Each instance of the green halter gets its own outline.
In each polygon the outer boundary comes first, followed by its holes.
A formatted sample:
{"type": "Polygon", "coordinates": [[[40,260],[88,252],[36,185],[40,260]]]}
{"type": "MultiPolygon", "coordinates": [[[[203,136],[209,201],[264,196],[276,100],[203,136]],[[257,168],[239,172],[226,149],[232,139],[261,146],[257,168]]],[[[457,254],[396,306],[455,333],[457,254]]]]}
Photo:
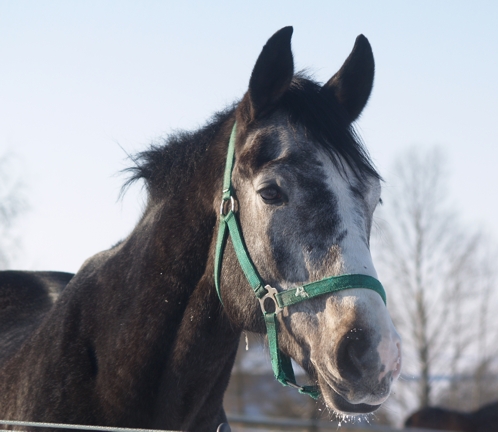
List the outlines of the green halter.
{"type": "Polygon", "coordinates": [[[330,277],[281,292],[263,282],[250,258],[244,242],[236,214],[231,181],[232,171],[235,159],[236,122],[233,127],[229,143],[226,166],[224,174],[222,202],[220,208],[220,223],[216,246],[214,276],[216,289],[221,302],[220,277],[223,253],[227,238],[229,233],[240,265],[249,283],[260,303],[266,325],[271,362],[275,378],[283,385],[297,388],[300,393],[308,395],[316,399],[320,394],[317,386],[297,386],[290,358],[280,351],[278,344],[278,323],[277,316],[284,308],[324,294],[354,288],[365,288],[373,290],[379,294],[386,304],[386,295],[382,284],[376,279],[370,276],[358,274],[352,274],[330,277]],[[225,215],[225,209],[230,200],[230,208],[225,215]],[[267,299],[273,300],[273,306],[270,302],[269,309],[267,299]]]}

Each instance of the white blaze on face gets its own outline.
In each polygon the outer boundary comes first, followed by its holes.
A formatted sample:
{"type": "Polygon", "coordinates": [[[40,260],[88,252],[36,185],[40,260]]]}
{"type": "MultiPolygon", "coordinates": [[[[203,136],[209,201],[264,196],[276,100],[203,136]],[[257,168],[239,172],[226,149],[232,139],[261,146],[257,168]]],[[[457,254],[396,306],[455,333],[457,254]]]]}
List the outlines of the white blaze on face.
{"type": "MultiPolygon", "coordinates": [[[[337,231],[345,233],[340,240],[335,255],[339,254],[342,267],[341,274],[363,274],[377,278],[377,274],[373,264],[369,247],[370,228],[374,211],[379,201],[381,192],[380,181],[374,177],[370,177],[367,187],[363,186],[356,194],[354,190],[356,178],[350,167],[343,162],[344,172],[340,173],[328,155],[322,155],[321,160],[326,177],[327,186],[337,200],[337,211],[339,212],[340,224],[337,231]]],[[[401,340],[395,329],[386,307],[378,294],[370,289],[351,289],[336,294],[345,299],[350,296],[355,309],[361,308],[367,314],[366,321],[373,323],[381,338],[377,348],[378,353],[384,368],[380,373],[378,378],[379,382],[390,373],[393,381],[399,376],[401,368],[401,340]]],[[[380,404],[388,397],[389,393],[381,397],[369,397],[361,402],[372,404],[380,404]]],[[[342,305],[348,305],[346,300],[342,305]]]]}
{"type": "Polygon", "coordinates": [[[380,198],[380,181],[375,178],[370,178],[370,183],[365,190],[365,195],[362,199],[354,194],[351,188],[355,180],[355,176],[350,167],[343,161],[344,173],[340,173],[328,155],[321,155],[320,159],[325,173],[327,186],[337,200],[337,209],[341,221],[337,231],[346,233],[339,245],[344,274],[363,274],[377,278],[377,274],[373,264],[368,244],[369,230],[373,213],[380,198]]]}

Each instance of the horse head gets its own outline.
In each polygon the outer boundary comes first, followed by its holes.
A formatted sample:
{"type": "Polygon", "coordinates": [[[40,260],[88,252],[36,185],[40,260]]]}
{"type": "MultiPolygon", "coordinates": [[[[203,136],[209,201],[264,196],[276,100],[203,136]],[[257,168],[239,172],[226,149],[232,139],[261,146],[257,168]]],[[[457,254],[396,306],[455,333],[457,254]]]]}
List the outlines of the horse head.
{"type": "MultiPolygon", "coordinates": [[[[373,85],[374,62],[370,44],[364,36],[359,36],[351,53],[339,71],[323,86],[299,74],[295,76],[290,42],[293,28],[286,26],[268,40],[255,64],[247,92],[236,109],[235,155],[231,183],[234,206],[249,257],[264,283],[281,292],[329,277],[350,274],[377,277],[370,253],[369,240],[374,210],[379,202],[381,190],[380,178],[355,134],[352,125],[366,105],[373,85]]],[[[401,372],[401,342],[381,296],[373,290],[356,287],[318,296],[285,308],[277,315],[279,349],[302,366],[319,388],[326,404],[336,411],[349,414],[372,412],[387,399],[393,382],[401,372]]],[[[229,320],[243,330],[266,333],[260,306],[243,273],[232,243],[228,241],[221,263],[220,294],[229,320]]],[[[217,212],[220,206],[219,199],[213,202],[217,212]]]]}

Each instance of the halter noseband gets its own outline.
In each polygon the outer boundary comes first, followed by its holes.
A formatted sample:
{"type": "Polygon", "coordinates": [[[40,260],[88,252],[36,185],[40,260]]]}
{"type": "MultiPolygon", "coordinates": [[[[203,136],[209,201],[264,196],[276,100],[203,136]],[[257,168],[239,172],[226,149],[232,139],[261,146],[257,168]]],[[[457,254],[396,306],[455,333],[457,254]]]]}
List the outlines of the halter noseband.
{"type": "Polygon", "coordinates": [[[363,288],[370,289],[378,293],[386,304],[386,293],[381,283],[376,279],[370,276],[359,274],[351,274],[329,277],[291,289],[280,292],[269,285],[265,285],[251,260],[245,245],[237,218],[232,189],[231,178],[235,157],[236,122],[231,132],[224,175],[222,200],[220,208],[220,223],[216,245],[214,275],[216,289],[221,302],[220,281],[222,258],[227,238],[229,233],[240,265],[249,283],[260,303],[266,325],[272,367],[275,377],[281,384],[297,388],[301,394],[307,394],[315,399],[319,397],[320,393],[317,386],[299,386],[296,381],[290,358],[280,351],[278,344],[278,324],[277,315],[282,309],[306,300],[328,293],[355,288],[363,288]],[[228,202],[230,202],[230,208],[225,212],[228,202]]]}

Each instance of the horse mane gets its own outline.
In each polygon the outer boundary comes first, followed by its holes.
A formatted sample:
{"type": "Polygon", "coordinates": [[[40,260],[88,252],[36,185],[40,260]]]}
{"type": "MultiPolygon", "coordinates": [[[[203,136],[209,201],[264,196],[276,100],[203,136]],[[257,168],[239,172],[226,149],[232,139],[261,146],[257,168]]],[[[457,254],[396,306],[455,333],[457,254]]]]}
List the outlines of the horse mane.
{"type": "MultiPolygon", "coordinates": [[[[298,73],[294,77],[288,89],[275,108],[287,114],[290,125],[297,124],[304,128],[305,134],[315,141],[332,159],[339,168],[343,168],[338,156],[342,157],[358,176],[369,174],[381,180],[361,140],[351,124],[347,120],[343,109],[331,94],[323,90],[322,86],[302,73],[298,73]]],[[[154,143],[146,150],[137,154],[133,159],[135,166],[124,170],[132,174],[124,185],[123,190],[138,180],[144,180],[150,196],[171,196],[178,193],[182,186],[187,184],[212,139],[216,136],[222,126],[234,113],[237,103],[216,114],[201,128],[193,132],[181,131],[164,138],[158,143],[154,143]]]]}
{"type": "Polygon", "coordinates": [[[123,190],[138,180],[143,180],[150,195],[155,196],[168,197],[178,193],[182,186],[187,184],[195,171],[197,165],[205,153],[210,143],[220,130],[222,126],[235,111],[235,104],[217,113],[208,121],[206,125],[195,131],[179,131],[164,138],[158,143],[151,144],[148,149],[131,158],[136,165],[123,170],[132,173],[124,185],[123,190]]]}

